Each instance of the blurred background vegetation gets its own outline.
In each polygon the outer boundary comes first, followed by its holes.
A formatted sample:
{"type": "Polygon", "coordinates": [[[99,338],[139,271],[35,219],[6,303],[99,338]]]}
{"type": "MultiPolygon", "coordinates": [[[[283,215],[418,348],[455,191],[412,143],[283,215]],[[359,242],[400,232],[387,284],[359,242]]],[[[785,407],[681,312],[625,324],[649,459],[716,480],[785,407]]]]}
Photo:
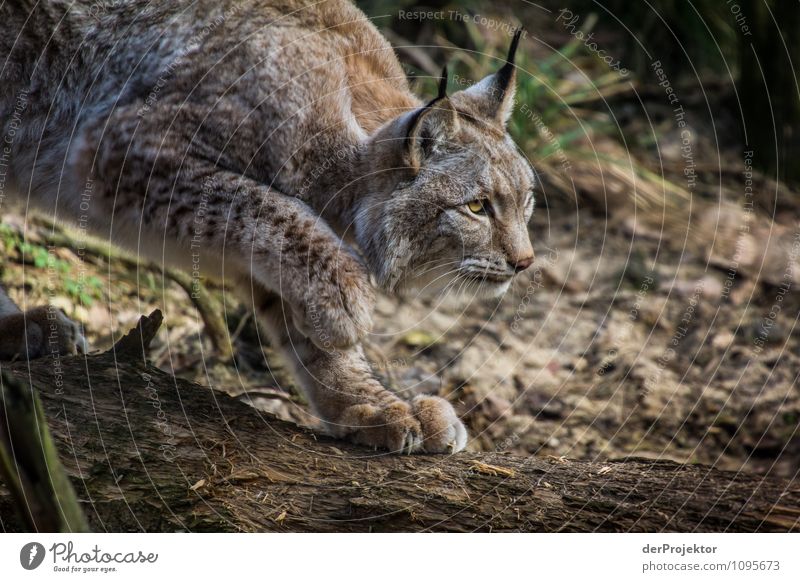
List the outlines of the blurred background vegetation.
{"type": "MultiPolygon", "coordinates": [[[[769,176],[796,185],[800,179],[800,164],[793,163],[799,153],[796,127],[800,124],[800,92],[797,78],[800,67],[800,3],[792,1],[762,0],[717,0],[630,2],[623,0],[592,0],[494,3],[481,0],[361,0],[357,3],[397,45],[410,44],[416,49],[409,54],[412,74],[422,75],[421,86],[431,91],[431,82],[423,78],[434,73],[433,64],[447,60],[456,62],[456,72],[464,79],[478,78],[498,64],[513,27],[522,26],[527,32],[519,65],[522,71],[519,102],[530,104],[547,126],[558,133],[558,145],[580,156],[586,155],[579,144],[587,132],[623,133],[630,106],[644,105],[637,101],[659,96],[651,65],[659,60],[685,106],[695,106],[702,117],[721,116],[715,129],[726,142],[755,150],[755,166],[769,176]],[[601,49],[633,74],[625,77],[616,74],[595,54],[601,49]],[[417,18],[408,15],[439,12],[439,17],[417,18]],[[576,30],[593,37],[585,43],[577,37],[576,30]],[[595,51],[586,46],[596,42],[595,51]]],[[[537,143],[535,126],[518,112],[511,129],[527,151],[546,157],[552,147],[537,143]]]]}

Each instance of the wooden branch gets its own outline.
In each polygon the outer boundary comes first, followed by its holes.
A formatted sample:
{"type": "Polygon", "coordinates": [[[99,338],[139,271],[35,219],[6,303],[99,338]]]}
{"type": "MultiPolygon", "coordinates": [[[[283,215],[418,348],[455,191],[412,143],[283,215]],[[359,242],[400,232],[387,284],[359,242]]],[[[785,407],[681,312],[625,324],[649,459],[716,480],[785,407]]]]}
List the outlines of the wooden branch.
{"type": "MultiPolygon", "coordinates": [[[[127,361],[124,350],[94,356],[65,358],[56,371],[50,361],[19,362],[7,368],[19,381],[37,388],[54,438],[93,531],[597,531],[784,531],[800,529],[800,483],[746,474],[723,472],[706,467],[637,460],[603,463],[533,457],[523,458],[501,453],[446,456],[391,456],[324,437],[259,412],[234,398],[174,377],[145,364],[135,355],[127,361]],[[56,391],[53,378],[59,374],[64,384],[56,391]]],[[[0,519],[7,530],[25,527],[14,518],[11,497],[0,493],[0,519]]]]}
{"type": "Polygon", "coordinates": [[[159,310],[155,310],[150,315],[141,317],[135,328],[130,331],[113,345],[110,351],[118,356],[142,356],[144,362],[146,362],[146,356],[149,350],[150,344],[155,337],[163,321],[163,313],[159,310]]]}
{"type": "Polygon", "coordinates": [[[182,288],[190,299],[200,315],[205,327],[204,331],[208,336],[221,361],[229,361],[233,360],[233,348],[226,322],[223,316],[224,310],[217,300],[211,296],[202,283],[183,271],[169,268],[164,270],[165,274],[182,288]]]}

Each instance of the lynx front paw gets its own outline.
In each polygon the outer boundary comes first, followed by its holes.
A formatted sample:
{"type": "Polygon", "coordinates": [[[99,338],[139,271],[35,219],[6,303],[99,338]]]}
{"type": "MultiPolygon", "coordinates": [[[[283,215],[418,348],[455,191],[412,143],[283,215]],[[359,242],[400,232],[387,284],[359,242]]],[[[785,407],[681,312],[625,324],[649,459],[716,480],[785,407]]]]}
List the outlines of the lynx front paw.
{"type": "Polygon", "coordinates": [[[46,306],[28,310],[27,312],[8,315],[0,319],[0,360],[12,360],[20,358],[33,359],[48,355],[66,355],[86,352],[87,344],[79,325],[72,321],[58,308],[46,306]]]}
{"type": "Polygon", "coordinates": [[[467,431],[448,402],[438,397],[419,397],[410,403],[398,400],[387,405],[363,404],[353,406],[347,409],[340,422],[339,430],[344,433],[349,433],[354,442],[399,453],[453,453],[463,450],[467,441],[467,431]]]}
{"type": "Polygon", "coordinates": [[[411,406],[406,402],[398,400],[387,405],[365,404],[354,405],[348,408],[342,416],[338,425],[333,432],[343,434],[349,434],[352,441],[359,444],[385,449],[397,453],[410,453],[419,451],[422,443],[422,428],[419,422],[415,419],[411,406]]]}
{"type": "Polygon", "coordinates": [[[429,453],[439,453],[458,452],[464,449],[467,443],[468,435],[466,428],[457,416],[451,404],[442,398],[434,396],[418,396],[412,402],[415,416],[422,426],[423,436],[422,449],[429,453]]]}

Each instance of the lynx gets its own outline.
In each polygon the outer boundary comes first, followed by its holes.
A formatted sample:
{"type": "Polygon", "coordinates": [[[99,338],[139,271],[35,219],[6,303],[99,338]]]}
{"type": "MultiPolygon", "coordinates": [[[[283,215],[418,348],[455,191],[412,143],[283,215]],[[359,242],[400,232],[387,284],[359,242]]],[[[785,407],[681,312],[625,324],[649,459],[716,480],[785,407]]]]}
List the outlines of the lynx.
{"type": "MultiPolygon", "coordinates": [[[[447,96],[445,73],[437,96],[426,102],[415,96],[391,46],[360,10],[346,0],[177,0],[172,2],[21,0],[1,3],[0,95],[7,174],[1,204],[7,194],[60,220],[77,222],[97,235],[144,256],[232,282],[289,363],[312,408],[332,435],[393,452],[458,452],[467,445],[468,434],[449,401],[430,395],[405,401],[383,386],[373,375],[361,343],[370,330],[375,291],[450,298],[503,295],[514,276],[534,261],[527,225],[533,209],[534,170],[506,132],[517,82],[514,55],[521,35],[514,36],[508,58],[497,71],[470,87],[447,96]]],[[[84,350],[80,329],[62,314],[43,306],[23,313],[5,297],[0,302],[0,357],[33,357],[84,350]]]]}

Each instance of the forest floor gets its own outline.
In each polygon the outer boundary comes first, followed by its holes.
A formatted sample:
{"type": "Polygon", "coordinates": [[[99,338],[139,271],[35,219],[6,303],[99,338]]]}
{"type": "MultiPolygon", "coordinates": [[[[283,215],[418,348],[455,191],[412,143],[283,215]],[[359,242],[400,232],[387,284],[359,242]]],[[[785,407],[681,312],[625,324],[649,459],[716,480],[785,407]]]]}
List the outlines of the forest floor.
{"type": "MultiPolygon", "coordinates": [[[[588,211],[554,213],[539,211],[529,226],[538,258],[500,301],[472,301],[460,308],[433,305],[427,301],[380,298],[367,350],[378,375],[399,392],[439,394],[451,400],[470,428],[470,450],[574,458],[597,461],[633,457],[670,460],[791,477],[800,469],[800,391],[796,380],[800,364],[800,335],[796,327],[800,299],[796,293],[787,293],[775,318],[769,315],[780,289],[738,277],[729,282],[726,271],[706,267],[704,258],[660,248],[658,239],[639,236],[588,211]]],[[[136,270],[124,261],[53,247],[50,261],[43,264],[40,256],[52,231],[42,223],[29,220],[26,243],[20,243],[22,218],[6,214],[3,224],[7,259],[1,280],[14,300],[34,305],[50,301],[84,324],[92,350],[104,350],[154,307],[163,310],[166,322],[153,344],[152,359],[165,371],[239,396],[259,409],[313,427],[317,424],[292,386],[291,379],[235,298],[214,282],[206,282],[211,293],[225,304],[225,313],[234,341],[234,362],[220,361],[203,329],[203,322],[184,289],[147,262],[136,270]],[[74,296],[77,273],[83,279],[82,293],[74,296]]]]}

